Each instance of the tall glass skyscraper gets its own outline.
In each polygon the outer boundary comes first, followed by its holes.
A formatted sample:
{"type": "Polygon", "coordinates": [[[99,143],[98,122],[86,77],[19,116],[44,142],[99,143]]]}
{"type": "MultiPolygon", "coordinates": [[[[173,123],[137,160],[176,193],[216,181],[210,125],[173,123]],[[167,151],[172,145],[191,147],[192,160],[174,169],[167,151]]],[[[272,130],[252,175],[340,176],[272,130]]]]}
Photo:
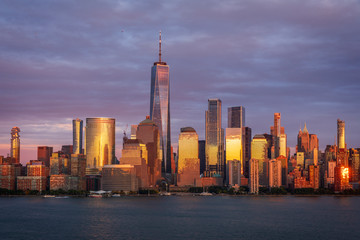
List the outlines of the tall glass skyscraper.
{"type": "Polygon", "coordinates": [[[83,146],[82,147],[83,139],[83,122],[82,120],[77,118],[73,120],[73,153],[76,154],[82,154],[82,150],[83,146]]]}
{"type": "Polygon", "coordinates": [[[101,170],[104,165],[113,164],[115,160],[115,119],[111,118],[87,118],[86,121],[86,168],[93,168],[101,170]]]}
{"type": "Polygon", "coordinates": [[[20,137],[19,133],[20,131],[19,127],[13,127],[11,130],[11,158],[15,159],[14,160],[14,163],[20,163],[20,137]]]}
{"type": "Polygon", "coordinates": [[[208,99],[208,109],[206,112],[206,133],[205,131],[206,143],[205,149],[206,157],[206,170],[205,175],[208,176],[215,177],[219,176],[224,177],[224,130],[221,126],[221,99],[208,99]]]}
{"type": "Polygon", "coordinates": [[[235,107],[229,107],[228,110],[228,128],[240,128],[245,127],[245,108],[242,106],[239,106],[235,107]]]}
{"type": "Polygon", "coordinates": [[[158,126],[160,134],[160,145],[162,156],[162,171],[165,175],[167,174],[171,174],[171,155],[170,114],[170,94],[169,67],[166,63],[161,61],[161,33],[160,31],[159,44],[159,61],[154,63],[151,73],[150,113],[150,119],[158,126]]]}

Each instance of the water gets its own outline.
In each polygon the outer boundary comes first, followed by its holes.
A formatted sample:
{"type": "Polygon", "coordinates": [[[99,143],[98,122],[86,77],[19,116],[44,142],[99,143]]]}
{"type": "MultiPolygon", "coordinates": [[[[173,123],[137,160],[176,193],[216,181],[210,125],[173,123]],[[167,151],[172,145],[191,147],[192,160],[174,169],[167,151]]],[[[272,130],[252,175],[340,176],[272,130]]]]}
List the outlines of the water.
{"type": "Polygon", "coordinates": [[[0,239],[147,239],[283,239],[360,239],[360,197],[334,197],[330,196],[312,197],[234,197],[230,196],[188,197],[168,196],[170,197],[126,197],[102,199],[82,198],[56,199],[46,199],[38,197],[0,197],[0,239]]]}

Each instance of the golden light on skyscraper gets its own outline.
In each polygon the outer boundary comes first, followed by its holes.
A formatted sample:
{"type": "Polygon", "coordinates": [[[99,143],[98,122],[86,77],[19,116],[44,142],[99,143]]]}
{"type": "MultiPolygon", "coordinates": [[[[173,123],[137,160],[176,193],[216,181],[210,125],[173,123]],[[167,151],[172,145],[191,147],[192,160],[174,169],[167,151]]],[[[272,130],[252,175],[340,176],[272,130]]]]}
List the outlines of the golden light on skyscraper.
{"type": "Polygon", "coordinates": [[[19,133],[20,131],[19,127],[13,127],[11,130],[11,156],[14,160],[14,163],[20,163],[20,137],[19,133]]]}
{"type": "Polygon", "coordinates": [[[115,157],[115,119],[111,118],[87,118],[86,121],[86,168],[96,168],[100,170],[104,165],[113,164],[115,157]]]}
{"type": "Polygon", "coordinates": [[[226,128],[226,135],[225,139],[226,143],[226,162],[233,160],[237,160],[241,162],[241,174],[243,174],[244,163],[243,158],[243,152],[242,145],[243,147],[242,138],[242,129],[240,128],[226,128]]]}
{"type": "Polygon", "coordinates": [[[186,166],[185,163],[185,159],[198,159],[198,136],[195,130],[191,127],[184,127],[186,128],[181,128],[181,131],[179,135],[178,150],[178,172],[179,172],[183,171],[186,166]]]}

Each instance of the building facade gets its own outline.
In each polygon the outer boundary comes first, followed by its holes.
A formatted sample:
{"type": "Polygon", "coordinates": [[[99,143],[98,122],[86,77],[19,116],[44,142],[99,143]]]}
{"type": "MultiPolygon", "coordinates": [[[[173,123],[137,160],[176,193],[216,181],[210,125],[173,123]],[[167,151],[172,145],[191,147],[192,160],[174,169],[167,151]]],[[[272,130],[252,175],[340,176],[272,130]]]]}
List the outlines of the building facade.
{"type": "Polygon", "coordinates": [[[86,118],[86,157],[87,161],[85,166],[90,169],[96,169],[100,170],[105,165],[112,164],[115,160],[115,119],[111,118],[86,118]]]}
{"type": "Polygon", "coordinates": [[[221,99],[208,99],[208,109],[206,112],[206,122],[205,133],[206,143],[205,147],[206,161],[206,168],[205,175],[208,177],[224,177],[224,131],[221,124],[221,99]]]}
{"type": "Polygon", "coordinates": [[[83,120],[77,118],[72,121],[73,123],[73,154],[82,154],[83,152],[83,120]]]}
{"type": "Polygon", "coordinates": [[[162,172],[166,175],[171,175],[171,144],[170,111],[170,86],[169,71],[169,67],[166,63],[161,60],[161,33],[160,31],[159,48],[159,61],[154,63],[151,72],[151,81],[150,104],[150,119],[157,125],[159,129],[160,139],[160,147],[162,155],[162,172]]]}

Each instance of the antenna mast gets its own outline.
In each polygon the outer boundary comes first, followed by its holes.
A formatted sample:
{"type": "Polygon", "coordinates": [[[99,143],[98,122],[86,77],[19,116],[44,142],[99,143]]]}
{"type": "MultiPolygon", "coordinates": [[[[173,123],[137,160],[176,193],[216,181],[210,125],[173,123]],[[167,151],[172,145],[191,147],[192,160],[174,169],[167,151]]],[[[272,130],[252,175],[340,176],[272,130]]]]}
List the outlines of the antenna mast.
{"type": "Polygon", "coordinates": [[[159,62],[161,62],[161,30],[159,33],[159,62]]]}

